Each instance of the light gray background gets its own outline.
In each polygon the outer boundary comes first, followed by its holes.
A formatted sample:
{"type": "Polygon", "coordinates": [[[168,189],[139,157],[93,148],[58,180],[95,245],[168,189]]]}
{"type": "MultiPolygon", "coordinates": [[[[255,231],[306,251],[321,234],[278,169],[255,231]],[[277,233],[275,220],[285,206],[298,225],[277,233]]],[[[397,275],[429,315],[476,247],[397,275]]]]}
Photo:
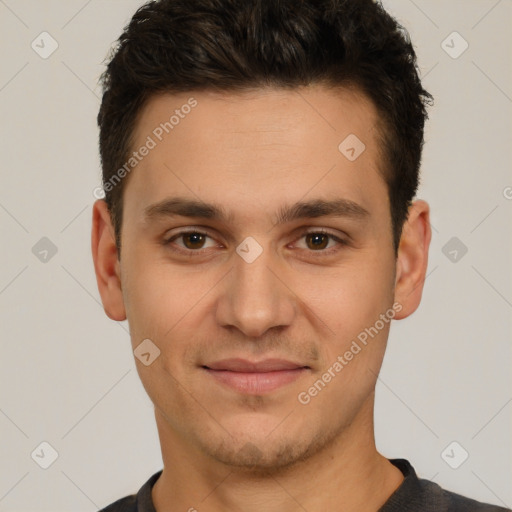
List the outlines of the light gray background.
{"type": "MultiPolygon", "coordinates": [[[[0,0],[0,126],[1,159],[0,220],[2,244],[0,274],[1,340],[0,375],[0,511],[92,511],[138,489],[162,464],[152,406],[137,376],[126,324],[109,321],[100,305],[90,253],[91,208],[100,179],[96,119],[101,94],[97,82],[108,50],[141,1],[137,0],[0,0]],[[41,58],[30,46],[43,30],[49,32],[60,46],[48,59],[41,58]],[[45,440],[58,452],[58,459],[47,469],[40,468],[30,455],[45,440]],[[59,251],[44,263],[31,250],[43,236],[49,238],[59,251]]],[[[433,237],[422,305],[412,317],[393,323],[389,345],[377,389],[376,420],[377,446],[386,457],[410,459],[420,476],[479,500],[512,507],[512,388],[511,383],[512,295],[512,128],[512,0],[478,0],[386,0],[385,5],[408,28],[417,51],[425,86],[436,98],[427,129],[419,197],[428,200],[432,209],[433,237]],[[455,440],[470,454],[458,469],[450,468],[440,454],[455,440]],[[470,45],[456,60],[447,54],[441,43],[456,30],[470,45]],[[469,249],[454,263],[441,250],[455,236],[469,249]]],[[[457,51],[461,42],[446,40],[457,51]]],[[[451,459],[461,456],[456,448],[451,459]]]]}

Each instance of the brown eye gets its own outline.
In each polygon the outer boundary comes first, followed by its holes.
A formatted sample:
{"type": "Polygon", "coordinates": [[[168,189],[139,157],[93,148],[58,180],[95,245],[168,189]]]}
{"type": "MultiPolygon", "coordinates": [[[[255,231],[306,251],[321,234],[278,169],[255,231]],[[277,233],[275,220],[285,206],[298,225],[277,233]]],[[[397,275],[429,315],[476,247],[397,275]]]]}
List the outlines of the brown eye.
{"type": "Polygon", "coordinates": [[[335,234],[324,230],[325,229],[317,229],[304,232],[295,246],[303,251],[305,251],[310,255],[316,257],[330,256],[335,254],[348,245],[346,241],[335,234]]]}
{"type": "Polygon", "coordinates": [[[181,236],[185,246],[189,249],[201,249],[205,243],[206,235],[199,233],[192,232],[194,233],[186,233],[181,236]]]}
{"type": "Polygon", "coordinates": [[[162,241],[163,245],[167,246],[172,250],[182,254],[186,254],[190,256],[203,254],[206,250],[215,246],[214,239],[206,233],[198,231],[194,231],[183,231],[175,234],[171,237],[162,241]]]}
{"type": "Polygon", "coordinates": [[[306,241],[308,248],[315,250],[318,249],[322,250],[325,249],[329,242],[329,235],[322,233],[310,233],[306,235],[306,241]]]}

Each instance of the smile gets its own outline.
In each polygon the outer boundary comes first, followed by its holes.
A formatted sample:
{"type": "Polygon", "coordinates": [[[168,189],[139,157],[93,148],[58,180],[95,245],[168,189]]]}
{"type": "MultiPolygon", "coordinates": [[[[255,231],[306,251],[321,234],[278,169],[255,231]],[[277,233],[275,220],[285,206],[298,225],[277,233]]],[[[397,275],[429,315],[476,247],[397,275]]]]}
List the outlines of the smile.
{"type": "Polygon", "coordinates": [[[309,367],[300,365],[289,361],[273,359],[269,359],[262,361],[256,363],[241,359],[229,359],[209,364],[202,367],[208,374],[218,382],[240,393],[258,395],[269,393],[295,381],[309,371],[309,367]]]}

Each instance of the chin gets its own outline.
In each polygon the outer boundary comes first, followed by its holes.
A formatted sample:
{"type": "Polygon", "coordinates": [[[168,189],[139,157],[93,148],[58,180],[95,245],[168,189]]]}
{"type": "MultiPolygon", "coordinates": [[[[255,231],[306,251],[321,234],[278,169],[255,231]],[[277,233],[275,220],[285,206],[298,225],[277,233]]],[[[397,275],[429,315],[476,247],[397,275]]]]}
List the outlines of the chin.
{"type": "Polygon", "coordinates": [[[304,431],[300,431],[297,436],[291,436],[289,431],[286,438],[272,439],[264,435],[250,437],[246,435],[238,440],[228,438],[217,444],[213,443],[203,443],[202,449],[207,455],[226,466],[231,470],[240,473],[248,473],[257,476],[275,475],[283,472],[306,461],[328,447],[337,435],[332,432],[306,436],[304,431]]]}

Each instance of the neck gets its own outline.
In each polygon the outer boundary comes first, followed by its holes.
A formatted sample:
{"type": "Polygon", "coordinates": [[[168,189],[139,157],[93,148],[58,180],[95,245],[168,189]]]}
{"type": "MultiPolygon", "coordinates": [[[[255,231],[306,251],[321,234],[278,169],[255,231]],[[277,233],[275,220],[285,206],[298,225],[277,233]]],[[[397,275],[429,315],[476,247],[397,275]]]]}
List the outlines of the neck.
{"type": "Polygon", "coordinates": [[[227,466],[198,453],[183,439],[176,436],[160,413],[156,411],[157,424],[162,448],[164,467],[163,472],[153,487],[152,498],[157,512],[175,512],[179,511],[218,512],[228,510],[292,512],[306,510],[338,510],[346,512],[376,512],[403,481],[403,474],[375,449],[373,414],[374,393],[372,394],[354,420],[333,442],[311,457],[281,471],[265,475],[251,473],[227,466]]]}

